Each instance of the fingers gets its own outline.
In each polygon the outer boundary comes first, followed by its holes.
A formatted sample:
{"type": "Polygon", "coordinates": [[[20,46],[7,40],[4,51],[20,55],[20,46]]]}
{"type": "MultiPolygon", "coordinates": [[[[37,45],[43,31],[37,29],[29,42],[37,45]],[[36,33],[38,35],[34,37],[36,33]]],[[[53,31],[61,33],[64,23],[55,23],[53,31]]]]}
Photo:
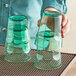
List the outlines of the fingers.
{"type": "Polygon", "coordinates": [[[63,14],[62,15],[62,29],[67,22],[67,15],[63,14]]]}
{"type": "Polygon", "coordinates": [[[40,18],[38,21],[38,24],[37,24],[39,28],[40,22],[40,18]]]}
{"type": "Polygon", "coordinates": [[[70,30],[70,26],[71,22],[68,20],[67,15],[63,14],[62,15],[62,25],[61,23],[62,27],[62,31],[61,29],[62,37],[63,39],[64,37],[70,30]]]}
{"type": "Polygon", "coordinates": [[[64,38],[64,37],[70,30],[70,24],[71,24],[70,20],[67,19],[67,21],[65,25],[63,23],[62,32],[61,30],[62,34],[62,38],[64,38]]]}
{"type": "Polygon", "coordinates": [[[64,16],[66,15],[62,13],[62,25],[61,23],[62,28],[61,32],[62,38],[64,38],[63,31],[64,26],[67,22],[67,16],[64,16]]]}
{"type": "Polygon", "coordinates": [[[70,24],[71,24],[70,20],[67,20],[67,22],[63,29],[62,28],[63,32],[64,37],[70,30],[70,24]]]}

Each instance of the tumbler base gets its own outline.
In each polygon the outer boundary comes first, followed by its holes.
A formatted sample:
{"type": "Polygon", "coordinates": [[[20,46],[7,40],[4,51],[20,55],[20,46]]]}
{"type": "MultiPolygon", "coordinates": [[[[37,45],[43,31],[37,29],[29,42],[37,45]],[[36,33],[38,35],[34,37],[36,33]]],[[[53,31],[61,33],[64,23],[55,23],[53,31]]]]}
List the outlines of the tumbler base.
{"type": "Polygon", "coordinates": [[[36,68],[44,70],[52,70],[60,68],[62,64],[61,54],[59,52],[53,51],[48,51],[44,50],[42,51],[37,51],[35,56],[34,65],[36,68]]]}
{"type": "Polygon", "coordinates": [[[22,53],[14,53],[12,54],[7,54],[4,58],[6,61],[16,63],[23,63],[29,61],[31,58],[32,57],[22,53]]]}
{"type": "Polygon", "coordinates": [[[59,69],[62,65],[61,63],[59,66],[55,67],[48,68],[46,67],[40,67],[36,65],[34,65],[37,69],[44,70],[54,70],[59,69]]]}

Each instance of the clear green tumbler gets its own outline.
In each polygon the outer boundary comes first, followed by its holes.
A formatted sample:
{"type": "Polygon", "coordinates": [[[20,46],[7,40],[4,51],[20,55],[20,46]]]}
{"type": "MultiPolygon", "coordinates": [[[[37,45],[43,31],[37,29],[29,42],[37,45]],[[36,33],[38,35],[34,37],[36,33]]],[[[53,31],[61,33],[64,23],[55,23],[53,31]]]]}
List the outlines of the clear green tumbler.
{"type": "Polygon", "coordinates": [[[61,32],[61,28],[62,14],[60,12],[54,11],[44,11],[42,14],[40,23],[37,35],[36,36],[35,43],[37,47],[37,49],[34,62],[34,66],[39,69],[44,70],[53,70],[58,68],[61,67],[62,63],[61,55],[60,50],[62,46],[62,41],[61,32]]]}
{"type": "Polygon", "coordinates": [[[8,24],[7,33],[5,47],[5,57],[4,57],[6,61],[11,62],[15,62],[16,63],[29,61],[31,58],[31,53],[30,38],[28,32],[28,20],[26,16],[18,15],[14,16],[10,16],[8,19],[8,24]]]}

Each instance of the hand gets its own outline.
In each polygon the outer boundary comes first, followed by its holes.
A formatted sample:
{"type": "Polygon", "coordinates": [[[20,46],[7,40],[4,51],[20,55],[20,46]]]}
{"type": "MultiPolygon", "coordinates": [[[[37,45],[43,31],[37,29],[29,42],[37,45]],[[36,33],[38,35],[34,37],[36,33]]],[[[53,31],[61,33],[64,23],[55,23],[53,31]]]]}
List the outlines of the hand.
{"type": "MultiPolygon", "coordinates": [[[[67,15],[63,14],[62,15],[62,25],[61,23],[62,28],[61,32],[62,38],[64,38],[66,34],[70,31],[70,25],[71,23],[69,19],[68,21],[67,15]]],[[[38,21],[38,28],[40,23],[40,18],[38,21]]]]}

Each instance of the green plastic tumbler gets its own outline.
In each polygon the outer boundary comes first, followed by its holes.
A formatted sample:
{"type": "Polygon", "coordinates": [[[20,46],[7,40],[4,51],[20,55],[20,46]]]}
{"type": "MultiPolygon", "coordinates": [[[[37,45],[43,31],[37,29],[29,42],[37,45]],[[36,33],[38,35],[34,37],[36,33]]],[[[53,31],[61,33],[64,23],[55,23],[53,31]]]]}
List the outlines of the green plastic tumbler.
{"type": "Polygon", "coordinates": [[[37,49],[34,62],[34,66],[39,69],[44,70],[53,70],[58,68],[61,67],[62,63],[61,54],[60,55],[60,50],[62,46],[62,41],[61,32],[61,28],[62,14],[60,12],[54,11],[44,11],[42,14],[40,23],[37,35],[36,36],[35,43],[37,47],[37,49]]]}
{"type": "Polygon", "coordinates": [[[6,61],[11,62],[15,62],[16,63],[29,61],[31,58],[31,53],[30,38],[28,32],[28,20],[26,16],[18,15],[14,16],[10,16],[8,19],[8,24],[7,33],[5,47],[5,57],[4,57],[6,61]]]}

